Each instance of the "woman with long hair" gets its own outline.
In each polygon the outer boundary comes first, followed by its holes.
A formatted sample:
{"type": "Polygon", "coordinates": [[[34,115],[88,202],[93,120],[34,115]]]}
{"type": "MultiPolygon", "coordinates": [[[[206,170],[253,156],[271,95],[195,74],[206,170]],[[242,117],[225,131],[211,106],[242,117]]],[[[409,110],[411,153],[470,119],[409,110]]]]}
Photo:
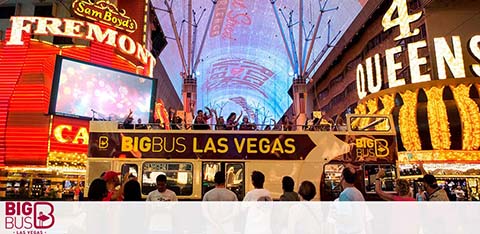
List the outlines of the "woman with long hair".
{"type": "Polygon", "coordinates": [[[231,112],[231,113],[228,117],[226,121],[226,129],[229,130],[237,130],[238,124],[239,124],[238,122],[241,117],[243,114],[242,110],[240,114],[237,119],[237,116],[235,112],[231,112]]]}

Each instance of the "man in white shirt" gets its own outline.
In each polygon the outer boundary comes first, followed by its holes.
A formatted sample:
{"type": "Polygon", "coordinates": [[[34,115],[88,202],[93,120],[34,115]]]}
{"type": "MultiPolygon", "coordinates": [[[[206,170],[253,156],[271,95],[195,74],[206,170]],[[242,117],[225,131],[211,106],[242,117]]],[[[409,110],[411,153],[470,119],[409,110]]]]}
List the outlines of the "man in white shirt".
{"type": "Polygon", "coordinates": [[[215,173],[214,180],[215,184],[215,188],[209,191],[204,195],[203,200],[204,201],[238,201],[238,199],[235,193],[230,190],[225,188],[225,176],[224,172],[220,171],[219,171],[215,173]]]}
{"type": "Polygon", "coordinates": [[[254,189],[248,192],[242,201],[247,201],[242,204],[242,207],[247,210],[244,233],[255,234],[272,234],[271,224],[271,220],[272,202],[256,202],[259,201],[272,201],[272,199],[269,191],[263,188],[265,177],[263,173],[259,171],[253,171],[251,176],[252,182],[254,189]]]}
{"type": "Polygon", "coordinates": [[[264,180],[265,182],[265,177],[263,173],[259,171],[253,171],[251,176],[253,185],[255,189],[248,192],[244,198],[243,201],[271,201],[272,199],[269,191],[263,188],[264,180]]]}
{"type": "Polygon", "coordinates": [[[365,200],[362,193],[354,186],[356,175],[355,169],[349,167],[345,167],[342,172],[342,177],[341,184],[343,188],[343,190],[340,194],[339,199],[339,201],[365,201],[365,200]]]}
{"type": "Polygon", "coordinates": [[[159,174],[156,179],[157,187],[158,189],[153,191],[148,194],[146,201],[177,201],[176,193],[166,188],[167,177],[163,174],[159,174]]]}

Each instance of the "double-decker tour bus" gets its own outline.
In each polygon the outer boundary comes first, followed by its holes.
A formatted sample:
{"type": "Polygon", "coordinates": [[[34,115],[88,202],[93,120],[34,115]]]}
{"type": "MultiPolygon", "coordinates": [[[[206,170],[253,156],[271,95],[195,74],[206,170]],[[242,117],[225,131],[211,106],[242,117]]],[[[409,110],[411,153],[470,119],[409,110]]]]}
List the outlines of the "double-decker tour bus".
{"type": "Polygon", "coordinates": [[[103,121],[91,121],[86,181],[87,186],[105,171],[112,170],[122,172],[122,179],[127,173],[137,177],[144,197],[151,191],[156,189],[156,177],[161,174],[167,175],[167,187],[176,193],[178,198],[184,200],[200,200],[205,193],[214,186],[214,176],[217,171],[225,172],[226,179],[226,187],[236,193],[241,201],[246,192],[252,189],[251,177],[252,171],[261,171],[265,176],[264,187],[271,191],[272,199],[278,199],[282,193],[282,177],[291,176],[298,186],[304,179],[313,182],[317,188],[317,200],[334,200],[340,192],[340,175],[344,166],[356,167],[358,179],[357,184],[368,200],[374,200],[374,175],[380,166],[387,170],[387,177],[383,189],[393,191],[394,181],[396,175],[395,164],[397,157],[396,135],[391,116],[376,115],[372,116],[347,115],[347,126],[337,126],[338,131],[321,131],[315,128],[310,131],[241,131],[215,130],[160,130],[152,128],[142,129],[122,129],[117,122],[103,121]]]}

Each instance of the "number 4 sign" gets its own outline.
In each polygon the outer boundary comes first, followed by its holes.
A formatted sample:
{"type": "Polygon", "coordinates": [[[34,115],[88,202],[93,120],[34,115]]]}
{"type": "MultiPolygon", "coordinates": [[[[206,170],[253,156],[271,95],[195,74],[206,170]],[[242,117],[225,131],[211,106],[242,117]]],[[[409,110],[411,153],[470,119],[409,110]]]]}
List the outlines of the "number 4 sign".
{"type": "Polygon", "coordinates": [[[420,31],[418,28],[415,28],[412,33],[410,30],[410,24],[418,20],[422,15],[422,11],[416,13],[412,15],[408,14],[407,0],[393,0],[392,4],[385,14],[382,20],[382,24],[385,31],[398,25],[400,30],[400,35],[393,39],[396,41],[407,38],[413,36],[418,35],[420,31]],[[396,10],[397,12],[397,18],[393,19],[393,15],[396,10]]]}

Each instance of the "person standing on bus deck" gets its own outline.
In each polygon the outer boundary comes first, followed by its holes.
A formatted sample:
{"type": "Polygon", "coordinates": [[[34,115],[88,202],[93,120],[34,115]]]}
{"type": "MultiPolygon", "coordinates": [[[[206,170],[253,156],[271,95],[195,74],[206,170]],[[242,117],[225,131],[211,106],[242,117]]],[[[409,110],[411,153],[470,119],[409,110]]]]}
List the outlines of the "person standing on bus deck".
{"type": "Polygon", "coordinates": [[[156,177],[157,189],[155,190],[150,192],[147,197],[146,201],[178,201],[175,192],[166,188],[167,180],[167,179],[166,175],[162,174],[161,174],[156,177]]]}
{"type": "Polygon", "coordinates": [[[194,119],[194,123],[193,128],[195,130],[209,130],[210,128],[209,124],[208,126],[208,121],[211,117],[211,112],[209,108],[206,109],[209,111],[209,114],[207,115],[204,114],[203,110],[199,110],[197,111],[197,115],[194,119]]]}
{"type": "Polygon", "coordinates": [[[225,176],[224,172],[220,171],[219,171],[215,173],[214,180],[215,184],[215,188],[209,191],[204,195],[203,200],[204,201],[238,201],[238,199],[235,193],[225,187],[225,176]]]}
{"type": "Polygon", "coordinates": [[[341,184],[343,188],[343,191],[341,192],[339,197],[339,201],[365,201],[365,200],[362,193],[354,186],[356,175],[355,168],[345,167],[342,172],[341,184]]]}
{"type": "Polygon", "coordinates": [[[244,198],[243,201],[272,201],[272,199],[269,191],[263,188],[264,180],[265,182],[265,177],[263,173],[259,171],[253,171],[251,176],[253,187],[254,185],[254,190],[249,191],[244,198]]]}

